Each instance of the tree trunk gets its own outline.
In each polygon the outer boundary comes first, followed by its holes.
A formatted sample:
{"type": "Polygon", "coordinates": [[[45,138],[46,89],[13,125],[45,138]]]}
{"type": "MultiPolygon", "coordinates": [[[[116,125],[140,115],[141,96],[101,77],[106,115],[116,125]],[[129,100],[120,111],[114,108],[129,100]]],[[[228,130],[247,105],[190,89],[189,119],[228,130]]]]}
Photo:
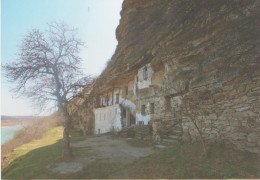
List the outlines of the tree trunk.
{"type": "MultiPolygon", "coordinates": [[[[198,126],[196,122],[196,118],[195,120],[194,115],[196,113],[189,113],[188,108],[187,110],[187,105],[184,100],[184,97],[182,96],[183,103],[184,107],[183,105],[185,112],[186,110],[186,114],[190,119],[191,121],[194,125],[199,134],[200,140],[205,154],[207,154],[207,150],[205,140],[204,138],[201,130],[198,126]]],[[[189,107],[191,107],[190,104],[189,107]]]]}
{"type": "Polygon", "coordinates": [[[192,121],[196,128],[199,134],[200,138],[203,148],[205,154],[207,154],[207,150],[206,145],[204,138],[202,134],[202,132],[199,128],[194,119],[193,121],[192,121]]]}
{"type": "Polygon", "coordinates": [[[69,114],[66,109],[63,109],[63,113],[65,120],[64,130],[63,135],[63,147],[62,158],[66,160],[67,159],[71,159],[73,157],[72,152],[72,150],[70,146],[70,139],[69,134],[70,136],[71,123],[71,119],[69,114]]]}

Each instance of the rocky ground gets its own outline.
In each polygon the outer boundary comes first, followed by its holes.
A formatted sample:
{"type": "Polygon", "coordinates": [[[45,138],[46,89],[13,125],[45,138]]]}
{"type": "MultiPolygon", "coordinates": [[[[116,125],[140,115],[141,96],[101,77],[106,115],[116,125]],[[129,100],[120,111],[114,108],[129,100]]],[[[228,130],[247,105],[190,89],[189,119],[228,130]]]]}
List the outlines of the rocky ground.
{"type": "Polygon", "coordinates": [[[91,163],[97,160],[101,162],[108,163],[113,163],[125,165],[131,164],[131,163],[140,158],[145,157],[157,151],[151,145],[143,146],[137,145],[129,143],[133,139],[122,138],[118,138],[111,135],[106,135],[104,136],[96,136],[90,137],[84,140],[76,142],[71,144],[72,147],[81,149],[80,154],[76,155],[73,161],[65,162],[59,162],[49,168],[56,172],[63,174],[68,174],[78,172],[91,163]]]}

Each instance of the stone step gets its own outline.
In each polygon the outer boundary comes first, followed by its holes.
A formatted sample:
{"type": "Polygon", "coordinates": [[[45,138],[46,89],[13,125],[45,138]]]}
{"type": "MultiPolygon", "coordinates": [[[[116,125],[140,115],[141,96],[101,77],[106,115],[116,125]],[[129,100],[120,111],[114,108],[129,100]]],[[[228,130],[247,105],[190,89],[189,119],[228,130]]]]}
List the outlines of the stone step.
{"type": "Polygon", "coordinates": [[[177,136],[180,136],[184,133],[181,131],[172,131],[170,134],[177,136]]]}
{"type": "Polygon", "coordinates": [[[164,145],[155,145],[154,148],[157,149],[161,149],[159,150],[164,149],[167,147],[164,145]]]}
{"type": "Polygon", "coordinates": [[[175,119],[173,118],[166,118],[164,119],[160,119],[160,121],[165,121],[163,122],[171,121],[175,121],[175,119]]]}
{"type": "Polygon", "coordinates": [[[182,132],[182,128],[178,126],[175,126],[170,129],[173,131],[178,131],[182,132]]]}
{"type": "Polygon", "coordinates": [[[162,116],[166,116],[171,115],[172,117],[173,113],[171,112],[166,112],[159,114],[162,116]]]}
{"type": "Polygon", "coordinates": [[[161,119],[174,118],[174,116],[161,116],[161,119]]]}
{"type": "Polygon", "coordinates": [[[174,144],[178,143],[178,140],[168,139],[162,139],[163,142],[167,144],[174,144]]]}
{"type": "Polygon", "coordinates": [[[168,136],[168,138],[176,140],[180,140],[182,138],[179,136],[175,135],[172,135],[168,136]]]}
{"type": "Polygon", "coordinates": [[[175,127],[182,128],[182,127],[181,123],[179,123],[174,126],[175,127]]]}

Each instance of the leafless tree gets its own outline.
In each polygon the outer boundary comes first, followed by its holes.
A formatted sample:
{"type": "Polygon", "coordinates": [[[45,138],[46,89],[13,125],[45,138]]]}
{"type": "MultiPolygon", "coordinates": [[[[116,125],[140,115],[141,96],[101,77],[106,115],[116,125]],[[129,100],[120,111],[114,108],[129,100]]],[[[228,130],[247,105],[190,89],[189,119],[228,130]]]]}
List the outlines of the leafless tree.
{"type": "Polygon", "coordinates": [[[68,109],[68,105],[71,99],[75,97],[84,87],[92,83],[92,76],[83,77],[81,66],[81,59],[79,56],[80,49],[85,45],[81,40],[77,38],[77,30],[68,26],[62,22],[60,23],[56,23],[48,24],[49,28],[47,31],[43,32],[37,29],[32,29],[25,37],[20,48],[20,52],[18,60],[12,63],[6,64],[3,68],[6,72],[5,74],[9,81],[17,83],[14,89],[15,94],[23,95],[32,99],[32,101],[44,109],[49,105],[51,101],[55,101],[56,106],[65,119],[63,138],[63,158],[68,158],[72,157],[72,151],[71,151],[69,135],[71,127],[71,118],[68,109]]]}
{"type": "Polygon", "coordinates": [[[198,120],[200,116],[201,117],[204,117],[203,112],[200,108],[199,110],[199,104],[200,100],[198,96],[192,96],[194,97],[186,96],[182,95],[182,101],[183,115],[185,115],[194,126],[199,135],[200,140],[203,148],[204,153],[207,154],[207,151],[205,139],[203,135],[202,129],[199,123],[202,123],[198,120]]]}

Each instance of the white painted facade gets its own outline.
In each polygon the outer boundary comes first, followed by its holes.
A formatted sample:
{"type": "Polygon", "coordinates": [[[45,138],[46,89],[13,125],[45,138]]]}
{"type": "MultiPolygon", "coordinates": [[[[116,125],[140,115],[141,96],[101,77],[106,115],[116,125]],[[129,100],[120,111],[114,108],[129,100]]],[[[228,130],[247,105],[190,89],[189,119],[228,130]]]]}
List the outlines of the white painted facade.
{"type": "Polygon", "coordinates": [[[151,119],[151,115],[150,114],[144,115],[140,114],[142,113],[137,113],[136,116],[137,121],[136,121],[138,125],[138,122],[142,122],[145,124],[143,125],[148,125],[148,124],[151,119]]]}
{"type": "Polygon", "coordinates": [[[135,123],[143,122],[144,125],[148,125],[149,121],[156,115],[150,113],[150,103],[159,104],[160,100],[158,99],[148,100],[144,100],[141,104],[134,102],[136,97],[136,90],[141,89],[149,88],[152,83],[152,78],[155,72],[152,70],[151,64],[147,64],[138,70],[138,72],[133,81],[131,86],[127,85],[128,86],[123,86],[119,88],[117,87],[113,89],[103,93],[100,97],[100,108],[96,108],[94,111],[95,117],[95,134],[101,134],[109,132],[113,129],[116,131],[120,131],[124,126],[130,126],[130,113],[135,119],[135,123]],[[141,114],[140,107],[141,105],[145,105],[145,114],[141,114]],[[132,93],[132,95],[128,96],[125,93],[125,88],[127,88],[131,91],[131,90],[134,92],[127,92],[130,94],[132,93]],[[147,71],[146,74],[147,78],[144,80],[144,71],[145,67],[147,71]],[[122,110],[123,115],[121,112],[121,108],[124,108],[125,111],[122,110]],[[125,115],[123,112],[126,112],[125,115]]]}
{"type": "Polygon", "coordinates": [[[136,109],[136,105],[131,101],[120,97],[119,103],[125,108],[129,108],[129,109],[133,115],[134,114],[135,114],[136,109]]]}
{"type": "Polygon", "coordinates": [[[101,134],[112,131],[114,129],[115,131],[119,131],[122,129],[121,118],[121,112],[119,104],[115,104],[115,105],[99,108],[94,109],[95,119],[95,134],[101,134]]]}
{"type": "Polygon", "coordinates": [[[151,116],[149,110],[150,112],[149,108],[150,110],[150,103],[146,103],[148,104],[145,104],[145,108],[146,106],[145,111],[145,115],[143,115],[140,113],[136,113],[136,124],[140,123],[138,122],[142,122],[145,124],[143,125],[148,125],[149,121],[151,120],[151,116]]]}

